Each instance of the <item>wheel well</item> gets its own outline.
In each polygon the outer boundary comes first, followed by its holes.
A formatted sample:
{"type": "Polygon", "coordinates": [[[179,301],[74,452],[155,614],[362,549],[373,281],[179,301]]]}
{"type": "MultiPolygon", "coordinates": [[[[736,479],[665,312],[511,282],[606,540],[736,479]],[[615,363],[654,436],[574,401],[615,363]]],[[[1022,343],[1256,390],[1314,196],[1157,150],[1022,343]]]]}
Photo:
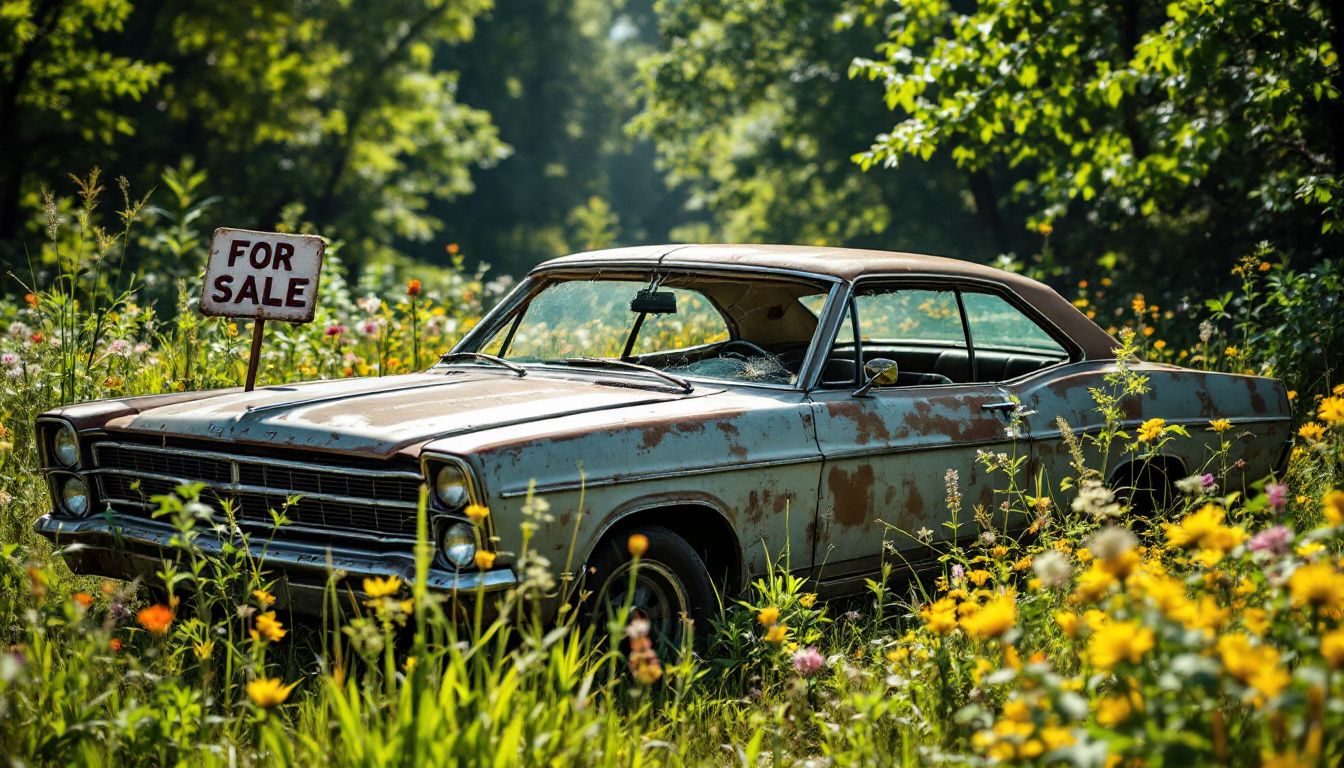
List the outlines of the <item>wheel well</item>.
{"type": "Polygon", "coordinates": [[[1109,485],[1118,495],[1128,498],[1132,507],[1139,513],[1150,513],[1168,504],[1175,495],[1175,481],[1185,476],[1186,470],[1183,460],[1178,457],[1167,455],[1161,455],[1146,459],[1130,461],[1120,465],[1111,474],[1109,485]]]}
{"type": "Polygon", "coordinates": [[[631,513],[617,520],[602,537],[602,542],[621,538],[640,527],[654,525],[669,529],[685,540],[700,556],[712,578],[726,594],[734,594],[740,587],[742,563],[741,550],[736,533],[727,519],[717,509],[701,504],[675,504],[642,509],[631,513]]]}

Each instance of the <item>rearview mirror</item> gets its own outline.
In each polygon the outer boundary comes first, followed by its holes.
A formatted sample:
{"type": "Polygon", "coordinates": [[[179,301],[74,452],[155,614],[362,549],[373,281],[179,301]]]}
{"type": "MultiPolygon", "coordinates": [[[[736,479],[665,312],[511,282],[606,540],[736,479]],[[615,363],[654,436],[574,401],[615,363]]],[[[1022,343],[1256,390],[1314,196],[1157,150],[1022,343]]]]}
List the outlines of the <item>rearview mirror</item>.
{"type": "Polygon", "coordinates": [[[659,291],[652,289],[641,289],[630,303],[630,310],[635,313],[648,314],[674,314],[678,311],[675,293],[659,291]]]}
{"type": "Polygon", "coordinates": [[[896,361],[885,358],[874,358],[865,364],[864,369],[867,379],[861,387],[853,392],[854,397],[867,397],[870,389],[877,387],[885,387],[894,385],[899,380],[899,368],[896,361]]]}

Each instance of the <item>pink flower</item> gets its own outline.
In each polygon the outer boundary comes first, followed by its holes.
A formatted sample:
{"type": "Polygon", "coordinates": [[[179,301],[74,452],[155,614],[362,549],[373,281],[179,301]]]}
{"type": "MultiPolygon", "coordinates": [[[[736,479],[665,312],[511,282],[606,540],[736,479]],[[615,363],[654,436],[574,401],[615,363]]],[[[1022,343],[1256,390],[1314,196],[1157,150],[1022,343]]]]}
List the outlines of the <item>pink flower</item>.
{"type": "Polygon", "coordinates": [[[343,325],[333,324],[326,327],[325,335],[329,337],[343,335],[347,332],[347,328],[343,325]]]}
{"type": "Polygon", "coordinates": [[[1206,491],[1214,488],[1215,484],[1215,478],[1211,473],[1207,473],[1201,476],[1201,482],[1203,487],[1206,491]]]}
{"type": "Polygon", "coordinates": [[[821,670],[824,665],[824,660],[816,647],[811,646],[797,650],[792,657],[792,664],[796,672],[803,677],[809,677],[821,670]]]}
{"type": "Polygon", "coordinates": [[[953,564],[951,571],[951,580],[954,585],[960,584],[964,577],[964,568],[959,564],[953,564]]]}
{"type": "Polygon", "coordinates": [[[1285,526],[1278,525],[1257,533],[1249,542],[1249,549],[1253,552],[1263,552],[1275,556],[1279,556],[1287,553],[1293,538],[1293,532],[1285,526]]]}
{"type": "Polygon", "coordinates": [[[1282,509],[1286,505],[1288,497],[1288,485],[1280,483],[1270,483],[1265,486],[1265,492],[1268,503],[1270,507],[1276,510],[1282,509]]]}

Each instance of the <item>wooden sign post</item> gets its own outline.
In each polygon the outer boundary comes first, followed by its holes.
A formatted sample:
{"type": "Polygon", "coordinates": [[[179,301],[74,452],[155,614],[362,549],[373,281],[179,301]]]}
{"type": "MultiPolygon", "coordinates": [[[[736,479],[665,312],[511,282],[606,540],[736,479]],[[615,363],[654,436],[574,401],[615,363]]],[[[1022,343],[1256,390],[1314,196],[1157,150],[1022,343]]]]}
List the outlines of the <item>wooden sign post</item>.
{"type": "Polygon", "coordinates": [[[214,233],[200,305],[202,315],[253,319],[253,329],[245,391],[254,389],[258,369],[265,320],[272,319],[296,323],[310,323],[315,315],[318,287],[326,242],[321,236],[285,234],[219,227],[214,233]]]}

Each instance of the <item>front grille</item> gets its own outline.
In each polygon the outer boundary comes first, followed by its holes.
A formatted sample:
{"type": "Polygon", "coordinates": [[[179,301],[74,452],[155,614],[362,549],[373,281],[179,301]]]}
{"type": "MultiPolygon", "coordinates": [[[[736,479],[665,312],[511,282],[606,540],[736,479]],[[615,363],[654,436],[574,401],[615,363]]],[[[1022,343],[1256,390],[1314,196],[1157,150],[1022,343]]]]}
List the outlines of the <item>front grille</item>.
{"type": "Polygon", "coordinates": [[[271,524],[273,511],[283,512],[293,525],[343,536],[371,533],[389,537],[414,538],[422,475],[417,471],[323,464],[239,454],[123,442],[100,442],[93,444],[94,471],[101,500],[124,512],[147,517],[155,507],[153,496],[172,494],[177,486],[189,483],[204,483],[203,501],[221,506],[230,502],[239,522],[271,524]]]}

